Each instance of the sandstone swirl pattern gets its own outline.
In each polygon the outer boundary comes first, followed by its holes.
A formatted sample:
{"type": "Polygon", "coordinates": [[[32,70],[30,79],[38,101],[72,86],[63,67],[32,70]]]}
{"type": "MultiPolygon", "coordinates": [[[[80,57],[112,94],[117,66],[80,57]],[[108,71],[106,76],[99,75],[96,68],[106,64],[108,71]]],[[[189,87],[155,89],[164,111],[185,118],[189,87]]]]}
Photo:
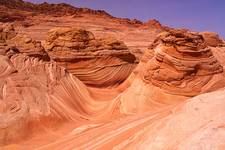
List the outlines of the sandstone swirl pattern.
{"type": "Polygon", "coordinates": [[[211,49],[207,46],[205,41],[201,35],[194,33],[183,31],[182,30],[174,31],[162,32],[148,50],[154,52],[154,57],[147,63],[148,69],[144,77],[146,81],[151,81],[155,85],[173,94],[189,96],[193,96],[197,95],[202,92],[208,91],[212,87],[204,89],[207,85],[212,79],[214,75],[219,74],[223,72],[223,68],[214,56],[211,49]]]}
{"type": "MultiPolygon", "coordinates": [[[[87,87],[78,79],[70,73],[64,68],[59,66],[55,63],[46,59],[47,53],[39,50],[43,50],[41,44],[37,47],[42,49],[36,49],[36,41],[31,42],[31,39],[27,42],[20,38],[19,44],[16,39],[18,35],[13,36],[13,38],[8,39],[9,35],[9,32],[2,31],[2,39],[5,40],[5,45],[1,50],[5,52],[0,55],[1,65],[0,64],[1,72],[1,80],[0,84],[1,91],[0,96],[1,100],[0,107],[1,114],[0,119],[0,145],[5,144],[22,139],[30,135],[29,134],[38,132],[37,128],[41,127],[39,131],[43,131],[42,127],[51,127],[56,124],[73,121],[78,122],[76,121],[98,120],[111,113],[115,104],[115,101],[110,101],[111,99],[106,96],[107,102],[94,100],[91,96],[91,94],[87,87]],[[6,46],[11,44],[15,42],[13,46],[6,46]]],[[[128,69],[132,69],[129,66],[128,69]]]]}
{"type": "Polygon", "coordinates": [[[98,149],[102,150],[109,149],[147,149],[161,150],[168,149],[225,149],[225,101],[225,84],[224,65],[225,49],[222,44],[212,46],[208,40],[198,33],[181,30],[166,30],[159,35],[142,57],[140,55],[140,61],[137,65],[137,60],[124,43],[113,38],[104,37],[100,38],[95,37],[92,32],[83,29],[67,28],[56,28],[49,31],[47,39],[42,43],[19,31],[10,25],[0,27],[0,149],[32,149],[45,150],[98,149]]]}
{"type": "Polygon", "coordinates": [[[65,67],[68,71],[77,77],[86,84],[99,87],[118,85],[126,79],[133,69],[135,67],[136,59],[134,55],[130,53],[129,49],[127,47],[123,42],[119,41],[112,37],[97,39],[94,36],[91,32],[80,29],[66,28],[59,28],[51,30],[45,44],[46,49],[48,53],[52,60],[56,61],[58,65],[65,67]]]}

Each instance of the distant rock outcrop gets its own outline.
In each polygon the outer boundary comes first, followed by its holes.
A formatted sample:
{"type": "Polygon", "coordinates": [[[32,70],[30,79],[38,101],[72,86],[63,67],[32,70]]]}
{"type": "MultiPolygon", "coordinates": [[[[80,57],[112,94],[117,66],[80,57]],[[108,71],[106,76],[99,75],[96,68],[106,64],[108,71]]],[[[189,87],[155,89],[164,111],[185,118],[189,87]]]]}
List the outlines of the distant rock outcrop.
{"type": "MultiPolygon", "coordinates": [[[[10,9],[4,6],[1,6],[1,4],[0,5],[0,22],[9,22],[20,21],[24,21],[26,19],[26,15],[22,13],[20,13],[17,11],[13,11],[10,9]]],[[[0,3],[3,2],[1,1],[0,1],[0,3]]]]}
{"type": "Polygon", "coordinates": [[[30,12],[47,14],[51,15],[64,15],[81,14],[93,14],[106,16],[110,16],[109,14],[102,10],[94,10],[86,8],[81,8],[75,7],[65,3],[54,4],[50,4],[46,2],[39,4],[35,4],[21,0],[1,0],[0,2],[0,6],[3,6],[9,9],[15,9],[18,11],[25,11],[30,12]]]}
{"type": "Polygon", "coordinates": [[[162,28],[162,27],[161,23],[157,20],[156,19],[152,19],[150,20],[145,23],[145,25],[157,28],[162,28]]]}
{"type": "Polygon", "coordinates": [[[200,34],[202,35],[205,40],[207,45],[210,46],[214,47],[221,46],[224,44],[222,39],[220,39],[219,35],[217,33],[211,32],[201,32],[200,34]]]}

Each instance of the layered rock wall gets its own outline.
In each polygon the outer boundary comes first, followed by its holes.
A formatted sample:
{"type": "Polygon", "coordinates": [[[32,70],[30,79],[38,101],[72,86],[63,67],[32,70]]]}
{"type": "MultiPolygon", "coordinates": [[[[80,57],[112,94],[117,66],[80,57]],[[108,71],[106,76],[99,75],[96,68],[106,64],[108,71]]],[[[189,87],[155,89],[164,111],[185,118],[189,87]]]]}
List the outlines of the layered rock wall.
{"type": "Polygon", "coordinates": [[[180,95],[193,96],[197,95],[202,92],[203,87],[207,85],[214,76],[223,72],[223,68],[214,56],[211,50],[207,45],[203,37],[199,34],[181,30],[173,30],[161,33],[152,45],[150,46],[149,51],[154,54],[153,58],[148,61],[147,66],[148,66],[147,71],[144,77],[145,81],[150,81],[154,85],[159,87],[171,93],[180,95]]]}
{"type": "Polygon", "coordinates": [[[84,30],[80,29],[66,28],[58,28],[50,31],[48,38],[45,43],[45,48],[52,60],[56,61],[58,65],[65,67],[68,71],[77,77],[86,84],[93,86],[104,87],[117,85],[124,81],[128,76],[131,72],[135,66],[137,62],[135,56],[132,54],[124,43],[113,38],[112,37],[97,39],[95,37],[91,32],[84,30]]]}

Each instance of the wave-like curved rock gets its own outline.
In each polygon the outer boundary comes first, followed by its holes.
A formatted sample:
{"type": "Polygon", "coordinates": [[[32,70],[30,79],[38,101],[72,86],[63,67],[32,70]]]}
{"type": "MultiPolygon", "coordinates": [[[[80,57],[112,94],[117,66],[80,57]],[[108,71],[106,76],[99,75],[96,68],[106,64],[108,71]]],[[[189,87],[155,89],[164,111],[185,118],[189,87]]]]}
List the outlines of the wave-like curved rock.
{"type": "MultiPolygon", "coordinates": [[[[77,125],[79,121],[84,122],[97,120],[101,121],[106,120],[113,114],[118,103],[112,93],[106,95],[100,96],[100,100],[92,95],[101,94],[101,91],[90,90],[78,79],[70,73],[63,67],[58,66],[55,62],[43,59],[44,54],[48,54],[44,51],[43,47],[25,35],[17,34],[11,25],[8,31],[8,26],[2,30],[0,35],[2,43],[6,45],[1,45],[1,49],[6,51],[1,50],[0,61],[1,62],[0,67],[0,145],[3,145],[14,142],[18,142],[27,137],[32,137],[34,133],[45,132],[49,129],[50,130],[56,125],[63,124],[66,122],[72,122],[77,125]]],[[[78,35],[75,41],[79,41],[79,38],[83,38],[82,42],[87,38],[91,39],[91,33],[83,30],[77,31],[82,33],[82,37],[78,35]],[[86,33],[90,34],[85,37],[86,33]]],[[[104,42],[108,46],[112,43],[112,48],[120,50],[122,46],[115,44],[111,41],[104,40],[104,42]]],[[[66,61],[60,57],[63,57],[67,58],[67,55],[57,55],[56,61],[66,61]]],[[[118,68],[118,72],[115,70],[109,70],[116,73],[121,72],[118,68]]],[[[86,55],[81,55],[82,60],[86,55]]],[[[55,50],[55,42],[52,50],[55,50]]],[[[88,57],[95,57],[90,54],[88,57]]],[[[90,63],[89,60],[84,66],[90,63]]],[[[127,50],[126,45],[123,49],[127,50]]],[[[49,54],[55,54],[50,51],[49,54]]],[[[108,92],[117,92],[112,90],[108,92]]],[[[127,52],[123,54],[126,56],[127,52]]],[[[81,59],[77,56],[79,61],[81,59]]]]}
{"type": "Polygon", "coordinates": [[[106,149],[133,150],[141,149],[146,150],[156,149],[160,150],[169,149],[178,149],[182,150],[187,149],[216,149],[220,150],[224,149],[225,135],[224,133],[225,129],[224,123],[225,119],[224,114],[225,114],[224,107],[225,89],[219,91],[195,97],[178,105],[168,107],[156,112],[151,112],[137,116],[130,116],[104,125],[92,124],[88,126],[82,126],[74,130],[62,138],[50,144],[39,147],[40,150],[54,149],[59,150],[63,149],[67,150],[75,148],[78,149],[98,149],[102,150],[106,149]]]}
{"type": "Polygon", "coordinates": [[[76,123],[97,120],[102,120],[113,112],[116,103],[109,98],[108,101],[100,101],[94,100],[86,86],[74,76],[66,71],[65,68],[60,67],[53,63],[44,62],[37,58],[26,56],[22,54],[15,54],[10,59],[6,56],[0,55],[0,60],[1,64],[0,67],[1,71],[0,78],[0,120],[0,145],[4,145],[8,143],[21,141],[23,138],[31,136],[33,133],[46,132],[45,130],[66,122],[72,122],[76,123]]]}
{"type": "MultiPolygon", "coordinates": [[[[214,76],[219,74],[223,72],[223,68],[214,56],[210,48],[207,46],[205,41],[202,36],[196,33],[192,33],[187,31],[179,30],[169,30],[171,31],[161,33],[149,49],[154,55],[152,59],[147,63],[148,67],[146,72],[144,76],[145,81],[149,82],[172,94],[182,95],[189,96],[194,96],[200,93],[205,92],[211,89],[204,89],[210,82],[214,76]]],[[[216,81],[215,84],[219,84],[216,81]]]]}
{"type": "Polygon", "coordinates": [[[225,89],[225,74],[223,70],[225,63],[225,50],[218,37],[213,34],[202,35],[184,30],[173,30],[168,27],[161,26],[159,22],[154,20],[147,23],[143,23],[137,20],[121,19],[112,18],[103,12],[76,8],[63,4],[50,5],[46,3],[36,5],[29,3],[25,3],[21,0],[1,0],[0,12],[6,12],[9,16],[0,13],[0,21],[6,21],[25,20],[34,26],[25,27],[15,23],[15,30],[12,25],[0,26],[0,149],[6,150],[19,149],[59,150],[84,149],[148,149],[224,149],[225,130],[225,89]],[[57,28],[50,31],[46,41],[47,30],[57,26],[61,27],[66,26],[82,27],[92,32],[80,29],[66,28],[57,28]],[[155,38],[156,34],[163,30],[167,31],[160,34],[147,51],[146,46],[155,38]],[[115,35],[118,39],[123,40],[126,44],[114,38],[95,38],[107,35],[115,35]],[[139,57],[140,61],[138,65],[135,57],[130,53],[129,49],[139,57]],[[70,13],[74,16],[57,17],[70,13]],[[26,18],[16,18],[21,14],[26,18]],[[41,40],[44,46],[39,42],[33,39],[41,40]],[[96,37],[91,33],[95,33],[96,37]]]}
{"type": "Polygon", "coordinates": [[[46,50],[51,58],[52,59],[57,62],[57,64],[64,67],[71,73],[77,77],[86,84],[93,86],[104,87],[117,85],[124,81],[132,71],[136,63],[136,59],[134,55],[130,53],[129,49],[127,47],[124,43],[113,38],[108,38],[96,39],[92,33],[88,31],[80,29],[68,28],[57,28],[50,31],[47,39],[45,45],[46,50]]]}
{"type": "Polygon", "coordinates": [[[48,102],[47,91],[52,87],[50,82],[53,82],[54,75],[51,73],[53,69],[52,70],[50,66],[44,65],[36,58],[31,59],[26,56],[16,54],[11,57],[11,61],[7,56],[1,56],[1,68],[5,71],[1,73],[1,87],[0,91],[1,99],[1,104],[2,110],[0,120],[1,120],[0,127],[0,144],[5,144],[14,140],[18,140],[22,138],[32,132],[30,126],[32,121],[36,122],[42,117],[50,113],[48,107],[47,100],[48,102]]]}

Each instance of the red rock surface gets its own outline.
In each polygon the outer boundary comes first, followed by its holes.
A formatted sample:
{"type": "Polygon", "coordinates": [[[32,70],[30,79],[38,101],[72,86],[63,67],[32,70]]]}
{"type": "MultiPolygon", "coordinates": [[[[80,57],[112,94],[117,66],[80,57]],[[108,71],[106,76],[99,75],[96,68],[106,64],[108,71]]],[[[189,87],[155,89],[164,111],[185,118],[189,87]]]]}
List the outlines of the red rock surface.
{"type": "Polygon", "coordinates": [[[19,149],[23,150],[38,149],[42,150],[101,149],[147,149],[159,150],[172,149],[216,149],[221,150],[225,149],[225,77],[224,71],[225,61],[225,49],[222,41],[216,34],[208,33],[198,33],[185,30],[177,30],[165,27],[155,20],[144,23],[134,20],[115,18],[103,12],[73,7],[66,4],[52,5],[46,3],[38,5],[24,2],[20,0],[0,1],[3,12],[13,17],[9,20],[0,20],[0,79],[0,149],[6,150],[19,149]],[[21,20],[16,19],[6,9],[27,16],[21,20]],[[53,15],[59,8],[63,10],[60,14],[53,15]]]}
{"type": "Polygon", "coordinates": [[[204,38],[207,44],[208,45],[214,47],[220,46],[224,46],[224,43],[222,39],[221,39],[217,33],[211,32],[202,32],[201,34],[204,38]]]}
{"type": "Polygon", "coordinates": [[[186,31],[178,30],[172,30],[170,31],[161,33],[152,45],[150,46],[149,51],[153,51],[154,57],[147,63],[148,69],[144,76],[145,80],[151,82],[155,85],[165,90],[174,94],[195,96],[206,90],[211,90],[209,89],[204,89],[213,77],[213,76],[223,72],[223,68],[217,60],[213,55],[212,51],[207,45],[205,41],[202,36],[197,34],[186,31]]]}
{"type": "Polygon", "coordinates": [[[80,79],[84,83],[89,85],[101,87],[104,86],[112,86],[117,85],[123,82],[129,75],[131,73],[137,62],[135,56],[132,54],[124,43],[113,38],[112,37],[97,39],[95,37],[91,32],[84,30],[80,29],[66,28],[57,28],[50,31],[47,39],[45,43],[45,47],[51,59],[55,61],[59,65],[65,68],[71,73],[80,79]]]}

